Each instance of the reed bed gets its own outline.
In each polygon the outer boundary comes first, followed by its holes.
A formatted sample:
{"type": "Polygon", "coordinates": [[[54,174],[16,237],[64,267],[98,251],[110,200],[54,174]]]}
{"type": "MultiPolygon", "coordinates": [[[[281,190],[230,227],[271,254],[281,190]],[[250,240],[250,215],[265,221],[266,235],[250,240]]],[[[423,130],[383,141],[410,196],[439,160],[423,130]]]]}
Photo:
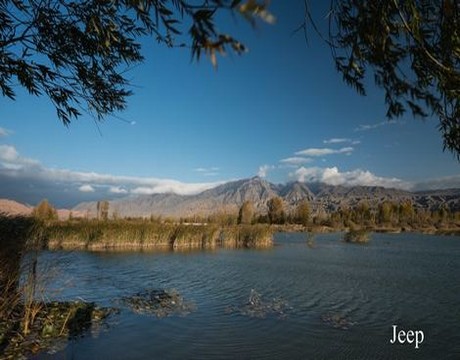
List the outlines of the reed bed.
{"type": "Polygon", "coordinates": [[[47,249],[84,249],[88,250],[121,249],[147,249],[158,248],[187,249],[214,248],[218,247],[235,248],[255,248],[272,246],[272,229],[267,225],[260,225],[220,227],[214,224],[180,224],[153,222],[142,220],[90,221],[58,222],[48,225],[45,231],[46,245],[47,249]]]}
{"type": "Polygon", "coordinates": [[[227,248],[265,248],[273,246],[273,228],[267,225],[259,224],[257,225],[243,225],[227,227],[223,228],[221,232],[221,246],[227,248]]]}
{"type": "Polygon", "coordinates": [[[57,222],[48,226],[46,230],[47,248],[52,249],[80,249],[97,250],[115,248],[137,248],[160,247],[169,247],[171,239],[175,231],[174,227],[169,224],[160,224],[143,221],[134,222],[130,221],[112,221],[108,222],[90,221],[79,221],[77,222],[57,222]]]}

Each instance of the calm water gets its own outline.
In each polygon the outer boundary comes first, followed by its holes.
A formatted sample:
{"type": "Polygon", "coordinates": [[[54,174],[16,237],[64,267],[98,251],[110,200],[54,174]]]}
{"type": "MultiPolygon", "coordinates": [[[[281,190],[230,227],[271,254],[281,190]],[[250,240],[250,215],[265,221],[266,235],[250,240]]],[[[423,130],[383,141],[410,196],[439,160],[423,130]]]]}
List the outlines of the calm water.
{"type": "Polygon", "coordinates": [[[58,291],[52,293],[54,298],[63,299],[81,298],[109,306],[121,306],[115,299],[148,289],[176,289],[185,299],[196,303],[196,310],[188,316],[161,318],[135,314],[122,306],[120,314],[112,318],[110,325],[106,330],[88,332],[84,337],[74,340],[64,349],[52,355],[40,354],[39,359],[326,359],[460,359],[460,238],[409,234],[395,235],[374,234],[371,243],[365,246],[346,244],[340,241],[340,234],[317,235],[313,247],[308,247],[305,234],[278,234],[275,238],[276,246],[269,250],[223,250],[180,253],[131,253],[47,252],[42,254],[43,261],[60,265],[50,286],[58,291]],[[228,314],[225,308],[246,304],[252,288],[268,300],[281,296],[292,308],[285,319],[274,316],[254,318],[237,313],[228,314]],[[406,330],[422,330],[426,337],[419,349],[414,349],[414,344],[390,345],[393,323],[406,330]],[[337,329],[325,320],[325,314],[335,314],[346,319],[351,325],[348,330],[337,329]]]}

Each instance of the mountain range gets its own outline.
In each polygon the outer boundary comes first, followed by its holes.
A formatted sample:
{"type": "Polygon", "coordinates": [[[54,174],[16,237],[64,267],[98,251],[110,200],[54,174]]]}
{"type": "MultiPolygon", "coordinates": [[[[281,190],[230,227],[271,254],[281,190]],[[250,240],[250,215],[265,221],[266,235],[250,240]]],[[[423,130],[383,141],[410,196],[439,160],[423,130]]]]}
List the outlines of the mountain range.
{"type": "MultiPolygon", "coordinates": [[[[300,201],[307,200],[310,204],[313,213],[324,212],[332,212],[342,207],[353,207],[363,201],[367,201],[371,207],[375,207],[380,203],[386,200],[396,202],[411,200],[416,208],[432,210],[438,209],[442,206],[446,206],[453,211],[460,211],[460,189],[436,190],[413,192],[374,186],[370,187],[362,186],[336,186],[319,183],[311,183],[293,182],[285,184],[273,184],[259,177],[255,177],[226,183],[194,195],[181,195],[170,193],[147,195],[132,195],[115,200],[109,201],[109,214],[115,213],[121,217],[140,217],[159,216],[184,217],[196,215],[204,216],[219,212],[237,212],[244,201],[251,201],[258,213],[265,213],[267,209],[267,202],[276,195],[283,199],[288,212],[294,209],[300,201]]],[[[84,213],[91,217],[96,216],[97,202],[84,202],[71,209],[80,213],[84,213]]]]}

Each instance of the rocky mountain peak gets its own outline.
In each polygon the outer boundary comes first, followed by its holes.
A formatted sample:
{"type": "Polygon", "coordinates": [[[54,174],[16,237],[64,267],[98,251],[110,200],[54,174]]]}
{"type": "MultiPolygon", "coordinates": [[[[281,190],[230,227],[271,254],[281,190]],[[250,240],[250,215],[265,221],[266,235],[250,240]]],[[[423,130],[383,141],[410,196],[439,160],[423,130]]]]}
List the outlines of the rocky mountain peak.
{"type": "MultiPolygon", "coordinates": [[[[179,217],[197,215],[207,215],[219,212],[231,212],[236,213],[244,201],[251,201],[257,212],[262,213],[267,212],[267,201],[277,195],[284,200],[287,211],[292,211],[302,199],[310,202],[313,211],[323,211],[330,212],[345,207],[353,207],[363,201],[367,202],[372,208],[384,201],[398,202],[409,199],[416,207],[426,209],[435,210],[442,206],[446,206],[455,211],[460,210],[460,189],[413,193],[405,191],[380,187],[352,186],[336,186],[318,183],[309,184],[300,182],[294,182],[283,185],[275,185],[258,176],[252,178],[229,182],[195,195],[159,194],[123,198],[110,202],[110,209],[117,212],[119,216],[143,216],[158,215],[179,217]]],[[[82,203],[73,210],[87,211],[91,214],[96,211],[96,203],[82,203]]]]}

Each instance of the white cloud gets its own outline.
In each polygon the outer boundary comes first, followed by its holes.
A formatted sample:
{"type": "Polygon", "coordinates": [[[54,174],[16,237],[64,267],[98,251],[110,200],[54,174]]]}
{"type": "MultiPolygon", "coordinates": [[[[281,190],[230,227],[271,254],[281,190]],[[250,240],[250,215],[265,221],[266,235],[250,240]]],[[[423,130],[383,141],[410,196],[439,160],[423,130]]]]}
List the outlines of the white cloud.
{"type": "Polygon", "coordinates": [[[11,133],[12,132],[4,128],[0,127],[0,137],[5,137],[10,135],[11,133]]]}
{"type": "Polygon", "coordinates": [[[155,191],[153,188],[143,187],[138,187],[131,190],[132,195],[133,194],[142,195],[150,195],[155,193],[155,191]]]}
{"type": "Polygon", "coordinates": [[[275,168],[274,167],[273,165],[263,165],[258,168],[257,176],[263,178],[267,177],[269,171],[275,168]]]}
{"type": "Polygon", "coordinates": [[[86,184],[81,186],[77,189],[81,192],[89,193],[94,192],[95,192],[95,191],[94,187],[88,184],[86,184]]]}
{"type": "Polygon", "coordinates": [[[115,194],[127,194],[128,192],[127,190],[121,187],[117,186],[112,186],[109,188],[109,192],[115,194]]]}
{"type": "Polygon", "coordinates": [[[173,193],[181,195],[190,195],[197,194],[201,192],[222,184],[225,182],[205,183],[183,183],[178,181],[172,180],[164,180],[150,186],[142,186],[134,188],[130,191],[133,194],[145,194],[168,193],[173,193]]]}
{"type": "Polygon", "coordinates": [[[392,125],[397,123],[397,122],[393,120],[389,120],[387,121],[383,121],[378,123],[372,124],[362,124],[355,128],[354,131],[356,132],[372,130],[383,126],[392,125]]]}
{"type": "Polygon", "coordinates": [[[325,168],[315,167],[308,168],[304,167],[301,167],[294,172],[291,176],[302,182],[319,182],[331,185],[340,185],[353,186],[357,185],[368,186],[380,186],[390,188],[395,188],[408,190],[412,188],[414,184],[395,178],[379,177],[366,170],[357,169],[350,171],[342,172],[336,167],[325,168]]]}
{"type": "Polygon", "coordinates": [[[322,148],[311,148],[299,151],[295,153],[295,155],[304,156],[316,157],[329,155],[336,154],[350,154],[354,151],[354,147],[344,147],[340,149],[322,148]]]}
{"type": "Polygon", "coordinates": [[[14,146],[8,145],[0,145],[0,163],[3,167],[8,168],[12,168],[19,169],[24,167],[28,167],[35,166],[39,165],[39,162],[28,158],[21,157],[14,146]]]}
{"type": "Polygon", "coordinates": [[[15,148],[13,146],[7,145],[0,145],[0,160],[2,160],[6,162],[14,162],[18,160],[19,159],[19,155],[15,148]]]}
{"type": "MultiPolygon", "coordinates": [[[[117,195],[134,194],[173,193],[185,195],[196,194],[225,183],[225,181],[194,183],[186,183],[171,179],[164,179],[149,177],[117,176],[92,172],[81,172],[63,169],[48,168],[37,161],[21,156],[13,145],[0,145],[0,180],[5,194],[14,191],[18,194],[29,194],[26,196],[44,196],[45,190],[54,197],[60,197],[65,200],[72,195],[72,202],[81,201],[82,196],[93,198],[100,196],[107,196],[107,192],[117,195]],[[27,189],[41,189],[41,193],[37,195],[37,191],[31,192],[27,189]]],[[[290,175],[300,181],[323,182],[335,185],[358,185],[379,186],[418,190],[452,188],[460,188],[460,174],[441,178],[428,180],[422,183],[415,184],[395,178],[380,177],[368,171],[360,169],[342,172],[336,167],[310,167],[302,166],[290,175]]],[[[269,171],[278,168],[272,165],[263,165],[259,168],[258,175],[265,178],[269,171]]]]}
{"type": "Polygon", "coordinates": [[[348,138],[330,138],[332,139],[323,140],[323,143],[326,144],[333,144],[348,143],[352,145],[356,145],[361,143],[361,141],[359,140],[355,140],[348,138]]]}
{"type": "Polygon", "coordinates": [[[313,161],[311,158],[297,157],[291,157],[287,158],[280,160],[281,163],[289,165],[300,165],[312,162],[313,161]]]}
{"type": "Polygon", "coordinates": [[[213,171],[217,171],[220,169],[217,167],[212,167],[208,168],[200,167],[199,168],[195,168],[194,171],[199,172],[206,172],[213,171]]]}
{"type": "Polygon", "coordinates": [[[351,139],[347,138],[330,138],[332,139],[324,140],[323,143],[326,144],[330,144],[347,143],[351,143],[352,141],[351,139]]]}
{"type": "Polygon", "coordinates": [[[31,179],[31,181],[39,181],[51,184],[70,184],[78,187],[80,192],[91,192],[102,188],[109,189],[110,192],[120,194],[125,192],[138,193],[164,193],[169,192],[186,195],[193,194],[221,185],[224,181],[196,183],[186,183],[175,180],[149,177],[117,176],[92,172],[81,172],[64,169],[49,168],[44,166],[36,160],[29,159],[21,156],[13,146],[7,145],[0,145],[0,174],[10,176],[31,179]]]}
{"type": "Polygon", "coordinates": [[[218,167],[212,167],[208,168],[200,167],[199,168],[195,168],[194,171],[200,173],[205,176],[217,176],[219,173],[220,168],[218,167]]]}

